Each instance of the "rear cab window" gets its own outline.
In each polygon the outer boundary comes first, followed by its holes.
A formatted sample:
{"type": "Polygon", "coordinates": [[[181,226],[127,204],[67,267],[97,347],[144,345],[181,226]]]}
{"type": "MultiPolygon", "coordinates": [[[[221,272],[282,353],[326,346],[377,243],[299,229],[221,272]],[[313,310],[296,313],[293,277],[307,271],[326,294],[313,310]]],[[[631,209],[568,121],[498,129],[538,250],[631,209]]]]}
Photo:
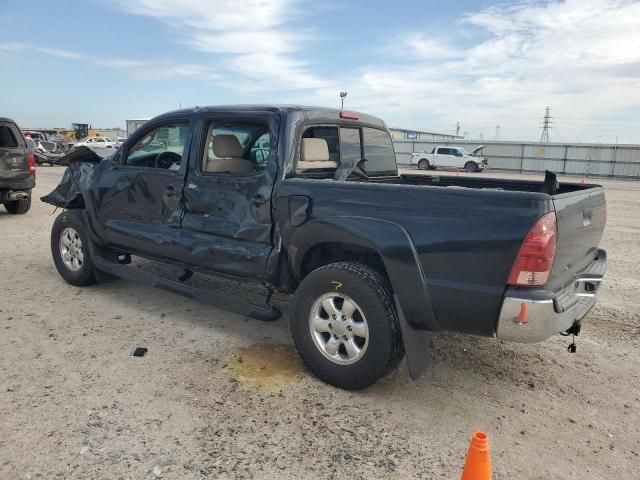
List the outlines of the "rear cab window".
{"type": "Polygon", "coordinates": [[[296,170],[296,176],[316,178],[330,178],[337,179],[341,172],[348,171],[355,165],[361,165],[355,168],[370,177],[397,175],[397,166],[391,137],[387,131],[371,127],[361,127],[355,126],[312,126],[303,131],[296,170]]]}
{"type": "Polygon", "coordinates": [[[7,148],[16,148],[21,145],[19,138],[12,129],[10,125],[6,124],[0,124],[0,147],[7,148]]]}

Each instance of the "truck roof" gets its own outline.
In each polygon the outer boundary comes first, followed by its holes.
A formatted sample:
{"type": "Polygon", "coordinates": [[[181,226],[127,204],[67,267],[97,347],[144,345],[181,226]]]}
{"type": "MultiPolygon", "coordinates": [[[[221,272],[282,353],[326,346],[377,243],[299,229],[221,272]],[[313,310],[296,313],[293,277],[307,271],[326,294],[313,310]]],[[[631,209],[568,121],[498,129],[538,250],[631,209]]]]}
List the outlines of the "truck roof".
{"type": "MultiPolygon", "coordinates": [[[[195,113],[236,112],[269,111],[287,114],[292,113],[300,113],[309,119],[320,122],[325,121],[333,123],[340,118],[340,109],[321,107],[284,104],[240,104],[238,105],[227,105],[199,106],[168,112],[159,116],[169,115],[173,115],[177,113],[195,113]]],[[[381,127],[386,129],[387,127],[383,120],[375,116],[364,113],[347,110],[351,113],[355,113],[358,116],[358,120],[364,123],[381,127]]]]}

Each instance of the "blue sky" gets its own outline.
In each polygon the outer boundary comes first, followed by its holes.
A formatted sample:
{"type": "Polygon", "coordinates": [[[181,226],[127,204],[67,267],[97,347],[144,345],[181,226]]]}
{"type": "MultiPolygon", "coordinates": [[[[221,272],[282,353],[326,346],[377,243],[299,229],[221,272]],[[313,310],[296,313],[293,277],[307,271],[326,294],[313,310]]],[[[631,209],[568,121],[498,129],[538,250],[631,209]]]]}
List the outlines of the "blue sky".
{"type": "Polygon", "coordinates": [[[589,0],[505,2],[471,1],[395,1],[205,0],[30,1],[27,9],[22,1],[0,0],[0,114],[10,116],[25,126],[70,126],[71,122],[86,122],[99,127],[123,126],[126,118],[149,117],[182,106],[233,103],[296,103],[339,106],[338,91],[348,90],[347,107],[380,115],[392,126],[452,132],[458,121],[468,137],[533,140],[539,137],[545,107],[549,104],[554,121],[551,140],[640,143],[640,19],[640,2],[624,0],[589,0]]]}

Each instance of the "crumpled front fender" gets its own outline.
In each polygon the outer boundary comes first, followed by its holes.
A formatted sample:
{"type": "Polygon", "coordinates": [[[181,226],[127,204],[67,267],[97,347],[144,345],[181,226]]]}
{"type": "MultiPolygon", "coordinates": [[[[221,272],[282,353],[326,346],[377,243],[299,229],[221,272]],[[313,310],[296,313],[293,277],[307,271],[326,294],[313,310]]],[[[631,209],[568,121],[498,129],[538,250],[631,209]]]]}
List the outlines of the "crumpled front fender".
{"type": "Polygon", "coordinates": [[[50,194],[40,197],[42,201],[58,207],[66,208],[73,204],[80,195],[84,195],[89,192],[94,173],[97,166],[103,159],[97,152],[86,147],[78,147],[71,152],[60,159],[56,164],[68,166],[58,186],[50,194]]]}

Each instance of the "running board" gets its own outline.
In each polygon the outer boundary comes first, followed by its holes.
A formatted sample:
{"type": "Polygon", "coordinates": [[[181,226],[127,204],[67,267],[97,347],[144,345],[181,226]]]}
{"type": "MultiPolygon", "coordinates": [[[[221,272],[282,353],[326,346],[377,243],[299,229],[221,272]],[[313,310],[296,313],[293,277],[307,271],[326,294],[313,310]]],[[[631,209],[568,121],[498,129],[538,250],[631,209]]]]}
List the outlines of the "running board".
{"type": "Polygon", "coordinates": [[[274,321],[280,318],[282,314],[276,307],[269,305],[258,305],[233,299],[226,295],[222,295],[212,291],[198,288],[165,278],[139,269],[135,267],[113,262],[94,254],[92,260],[96,269],[109,273],[118,277],[161,289],[194,299],[204,304],[210,305],[261,321],[274,321]]]}

